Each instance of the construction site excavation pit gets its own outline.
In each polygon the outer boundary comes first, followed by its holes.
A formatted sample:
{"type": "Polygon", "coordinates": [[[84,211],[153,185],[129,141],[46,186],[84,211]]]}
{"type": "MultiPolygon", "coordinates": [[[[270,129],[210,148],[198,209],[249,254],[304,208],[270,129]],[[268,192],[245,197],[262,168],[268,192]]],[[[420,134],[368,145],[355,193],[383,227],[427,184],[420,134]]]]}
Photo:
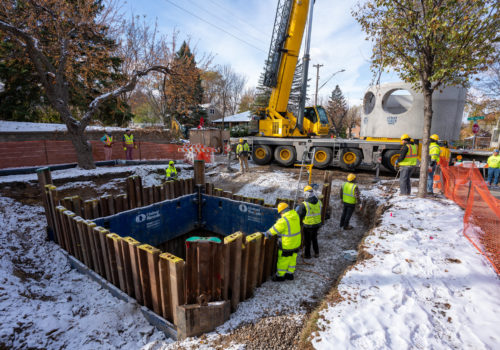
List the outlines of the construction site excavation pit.
{"type": "MultiPolygon", "coordinates": [[[[44,177],[43,172],[39,173],[40,184],[45,188],[44,200],[47,210],[49,229],[54,240],[69,253],[72,266],[96,279],[116,296],[123,298],[133,298],[141,305],[147,319],[171,338],[180,339],[209,332],[224,323],[222,330],[235,336],[263,323],[275,322],[278,328],[281,317],[288,317],[299,309],[301,314],[310,312],[327,293],[343,270],[354,261],[355,255],[346,255],[345,251],[355,250],[367,228],[360,218],[353,218],[356,230],[338,234],[337,201],[332,200],[332,218],[326,220],[319,237],[322,253],[319,258],[308,261],[298,258],[296,280],[278,284],[270,282],[263,284],[275,273],[277,254],[276,238],[267,239],[260,233],[272,226],[278,217],[275,205],[264,204],[263,199],[247,198],[224,191],[204,182],[203,170],[198,185],[195,165],[195,178],[166,183],[162,185],[142,188],[141,179],[136,176],[127,178],[126,194],[84,201],[76,197],[57,198],[57,190],[44,177]],[[283,297],[292,282],[297,290],[293,291],[297,305],[290,308],[275,298],[283,297]],[[255,305],[260,303],[262,307],[255,309],[255,305]],[[229,320],[230,312],[236,312],[229,320]]],[[[324,202],[328,204],[331,191],[331,178],[324,182],[322,193],[324,202]]],[[[302,320],[296,326],[301,327],[302,320]]]]}

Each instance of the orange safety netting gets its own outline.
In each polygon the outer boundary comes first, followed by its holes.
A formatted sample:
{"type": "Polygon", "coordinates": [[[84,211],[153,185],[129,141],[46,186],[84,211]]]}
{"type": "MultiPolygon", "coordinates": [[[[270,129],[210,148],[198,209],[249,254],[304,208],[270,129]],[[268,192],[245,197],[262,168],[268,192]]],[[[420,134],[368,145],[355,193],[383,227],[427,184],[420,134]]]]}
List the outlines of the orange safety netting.
{"type": "Polygon", "coordinates": [[[437,179],[436,187],[441,189],[445,196],[452,200],[465,209],[463,233],[469,240],[486,258],[490,262],[497,273],[500,274],[500,200],[496,199],[490,192],[479,169],[472,164],[471,167],[449,167],[446,161],[440,161],[441,176],[437,175],[437,179]]]}

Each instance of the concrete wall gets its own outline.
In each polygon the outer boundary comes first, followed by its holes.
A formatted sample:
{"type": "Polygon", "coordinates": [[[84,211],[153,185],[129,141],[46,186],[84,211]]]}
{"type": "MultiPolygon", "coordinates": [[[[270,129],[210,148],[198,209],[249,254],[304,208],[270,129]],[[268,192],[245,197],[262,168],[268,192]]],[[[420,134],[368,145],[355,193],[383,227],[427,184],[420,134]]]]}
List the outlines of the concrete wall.
{"type": "MultiPolygon", "coordinates": [[[[365,94],[361,119],[361,137],[381,137],[398,138],[405,132],[415,139],[423,139],[424,115],[424,97],[422,93],[414,90],[410,84],[399,82],[370,87],[365,94]],[[391,94],[397,90],[407,90],[407,95],[401,95],[391,94]]],[[[466,88],[448,87],[441,92],[436,91],[433,96],[433,117],[431,129],[431,134],[437,133],[442,140],[455,140],[459,138],[460,129],[464,106],[466,88]]]]}

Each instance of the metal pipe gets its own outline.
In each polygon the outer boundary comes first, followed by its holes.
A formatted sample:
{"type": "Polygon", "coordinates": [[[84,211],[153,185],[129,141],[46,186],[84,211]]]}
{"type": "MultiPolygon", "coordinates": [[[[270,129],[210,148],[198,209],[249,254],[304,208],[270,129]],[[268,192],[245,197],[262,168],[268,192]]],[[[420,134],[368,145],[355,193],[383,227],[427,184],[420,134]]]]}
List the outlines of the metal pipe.
{"type": "Polygon", "coordinates": [[[305,40],[304,55],[302,61],[302,83],[300,100],[299,105],[299,109],[297,119],[297,127],[303,134],[303,124],[305,104],[307,91],[308,70],[309,66],[310,56],[309,54],[310,50],[310,46],[312,26],[313,14],[314,0],[310,0],[309,5],[308,18],[308,22],[306,36],[305,40]]]}

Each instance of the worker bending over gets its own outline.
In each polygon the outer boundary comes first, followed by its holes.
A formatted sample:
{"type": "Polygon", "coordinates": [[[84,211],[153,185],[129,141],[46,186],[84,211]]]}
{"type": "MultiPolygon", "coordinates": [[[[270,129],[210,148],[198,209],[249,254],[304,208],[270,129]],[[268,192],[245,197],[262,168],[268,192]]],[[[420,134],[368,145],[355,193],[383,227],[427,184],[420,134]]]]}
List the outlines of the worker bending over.
{"type": "Polygon", "coordinates": [[[401,139],[403,145],[400,151],[400,157],[396,161],[396,166],[399,166],[400,176],[400,195],[411,195],[411,176],[413,172],[414,168],[417,164],[417,160],[418,154],[417,145],[411,143],[411,137],[407,134],[402,134],[401,139]]]}
{"type": "Polygon", "coordinates": [[[249,168],[248,165],[248,157],[250,150],[249,146],[246,140],[240,139],[238,144],[236,148],[236,154],[239,159],[240,167],[240,173],[242,173],[247,172],[249,168]]]}
{"type": "Polygon", "coordinates": [[[316,196],[312,187],[307,185],[304,189],[304,202],[297,206],[296,211],[301,219],[303,224],[303,230],[305,246],[305,251],[303,256],[306,260],[311,258],[311,244],[312,244],[315,259],[319,256],[319,251],[317,237],[318,231],[322,224],[321,215],[322,207],[322,203],[316,196]]]}
{"type": "Polygon", "coordinates": [[[341,188],[340,195],[343,205],[343,210],[341,215],[340,224],[340,228],[343,228],[345,230],[351,230],[353,227],[349,225],[350,219],[355,209],[357,203],[359,203],[359,197],[360,195],[358,187],[355,183],[356,175],[351,173],[347,177],[347,182],[344,183],[341,188]]]}
{"type": "Polygon", "coordinates": [[[440,147],[437,142],[439,141],[439,137],[436,133],[430,136],[431,142],[429,146],[430,165],[428,170],[427,191],[428,194],[433,194],[433,186],[434,174],[436,170],[440,157],[441,151],[440,147]]]}
{"type": "Polygon", "coordinates": [[[275,276],[271,279],[276,282],[281,282],[286,279],[293,280],[296,267],[296,262],[297,254],[300,248],[301,242],[301,233],[300,220],[299,216],[295,210],[290,210],[288,204],[282,202],[278,204],[278,212],[281,216],[269,230],[265,232],[266,237],[273,235],[278,235],[278,250],[277,271],[275,276]]]}
{"type": "Polygon", "coordinates": [[[170,161],[169,164],[168,168],[166,168],[166,180],[168,181],[177,180],[177,170],[174,165],[174,161],[170,161]]]}

